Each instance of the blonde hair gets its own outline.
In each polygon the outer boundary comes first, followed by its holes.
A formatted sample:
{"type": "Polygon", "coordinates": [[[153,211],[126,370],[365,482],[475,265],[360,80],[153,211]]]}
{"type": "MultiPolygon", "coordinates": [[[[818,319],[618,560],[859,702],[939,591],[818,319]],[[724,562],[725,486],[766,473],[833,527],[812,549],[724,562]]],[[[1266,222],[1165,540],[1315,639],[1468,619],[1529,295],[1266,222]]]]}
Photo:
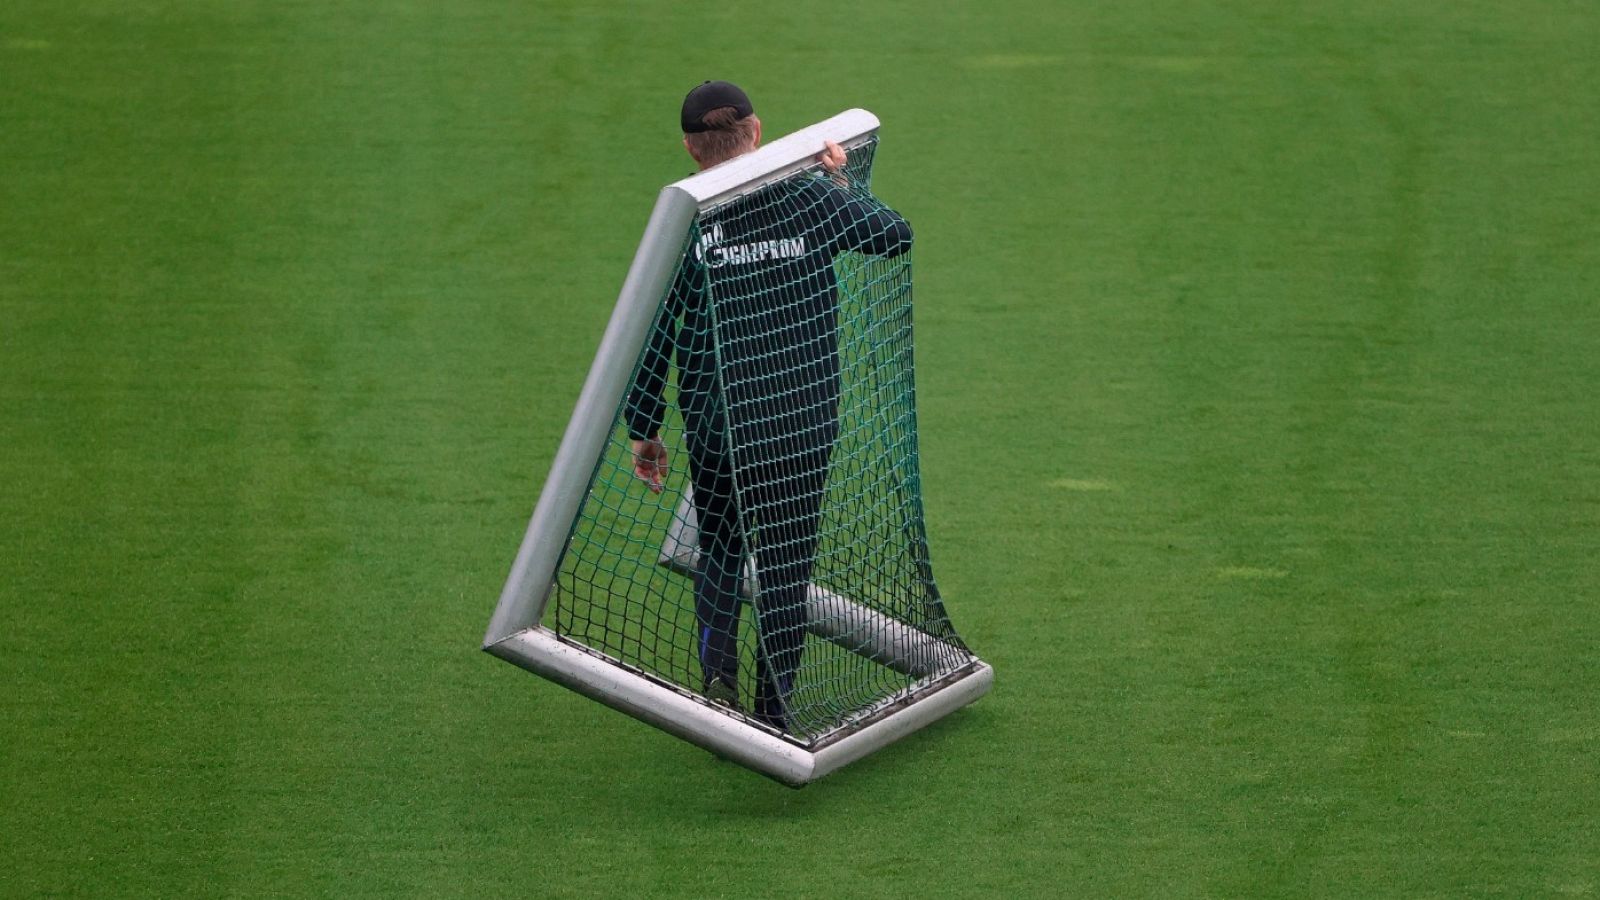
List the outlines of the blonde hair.
{"type": "Polygon", "coordinates": [[[700,121],[710,130],[685,134],[685,140],[693,156],[704,167],[710,167],[753,150],[756,138],[756,120],[753,115],[740,118],[735,107],[728,106],[713,109],[704,114],[700,121]]]}

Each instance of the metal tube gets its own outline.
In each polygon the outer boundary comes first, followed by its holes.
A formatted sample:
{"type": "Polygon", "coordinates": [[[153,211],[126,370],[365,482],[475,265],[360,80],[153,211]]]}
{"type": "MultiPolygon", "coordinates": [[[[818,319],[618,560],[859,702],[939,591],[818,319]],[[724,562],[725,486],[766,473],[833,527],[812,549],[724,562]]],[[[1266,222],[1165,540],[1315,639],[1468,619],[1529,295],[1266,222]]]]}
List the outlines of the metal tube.
{"type": "Polygon", "coordinates": [[[979,663],[973,672],[933,694],[918,698],[916,702],[856,732],[813,753],[809,780],[816,780],[909,734],[982,697],[991,688],[994,670],[985,663],[979,663]]]}
{"type": "Polygon", "coordinates": [[[529,628],[485,649],[495,655],[746,767],[790,785],[801,785],[812,779],[812,754],[800,747],[606,661],[562,643],[547,628],[529,628]]]}
{"type": "Polygon", "coordinates": [[[680,188],[671,185],[661,191],[542,491],[484,639],[485,647],[539,622],[554,572],[564,550],[564,540],[578,512],[595,465],[614,426],[617,405],[655,317],[655,311],[678,265],[687,230],[698,208],[692,198],[680,188]]]}
{"type": "Polygon", "coordinates": [[[867,726],[812,752],[607,661],[564,644],[546,628],[529,628],[487,648],[492,654],[757,772],[794,787],[806,785],[917,730],[984,695],[992,685],[992,668],[979,662],[970,673],[867,726]]]}

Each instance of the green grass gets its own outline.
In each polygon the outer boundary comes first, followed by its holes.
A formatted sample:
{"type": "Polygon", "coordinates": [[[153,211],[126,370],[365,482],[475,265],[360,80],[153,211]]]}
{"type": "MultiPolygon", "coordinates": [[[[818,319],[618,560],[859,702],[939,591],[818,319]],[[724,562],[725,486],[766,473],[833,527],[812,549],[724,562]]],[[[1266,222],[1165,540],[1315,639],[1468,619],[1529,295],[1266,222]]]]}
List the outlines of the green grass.
{"type": "Polygon", "coordinates": [[[0,802],[0,895],[28,895],[1115,896],[1515,896],[1600,894],[1600,190],[1600,9],[1587,0],[1138,3],[803,3],[767,11],[646,4],[13,0],[0,9],[0,802]],[[916,225],[923,468],[935,567],[958,628],[998,670],[995,693],[947,721],[799,793],[777,786],[476,652],[479,639],[657,187],[689,171],[673,128],[682,92],[707,76],[747,86],[773,136],[858,104],[885,121],[876,188],[916,225]]]}

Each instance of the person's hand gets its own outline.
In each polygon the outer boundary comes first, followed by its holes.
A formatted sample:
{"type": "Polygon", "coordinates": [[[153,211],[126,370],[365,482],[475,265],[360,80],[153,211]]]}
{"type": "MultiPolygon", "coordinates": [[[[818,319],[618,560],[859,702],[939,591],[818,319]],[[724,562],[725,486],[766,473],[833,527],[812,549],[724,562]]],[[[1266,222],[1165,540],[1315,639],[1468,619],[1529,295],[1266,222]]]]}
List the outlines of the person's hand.
{"type": "Polygon", "coordinates": [[[826,139],[824,151],[816,157],[817,161],[836,183],[844,186],[847,178],[842,170],[847,161],[847,153],[837,142],[826,139]]]}
{"type": "Polygon", "coordinates": [[[825,148],[823,152],[817,156],[817,160],[825,170],[831,174],[840,171],[847,161],[847,153],[837,142],[830,140],[825,140],[824,144],[825,148]]]}
{"type": "Polygon", "coordinates": [[[646,440],[632,440],[634,475],[645,482],[653,493],[660,493],[663,488],[663,479],[668,470],[669,454],[661,441],[657,437],[646,440]]]}

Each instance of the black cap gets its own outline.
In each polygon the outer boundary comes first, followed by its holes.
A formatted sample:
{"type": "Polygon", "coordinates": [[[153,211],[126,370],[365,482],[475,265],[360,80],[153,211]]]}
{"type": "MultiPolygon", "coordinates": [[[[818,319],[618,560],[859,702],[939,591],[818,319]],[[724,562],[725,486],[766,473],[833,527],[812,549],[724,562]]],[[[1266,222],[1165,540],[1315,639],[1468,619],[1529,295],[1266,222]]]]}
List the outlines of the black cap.
{"type": "Polygon", "coordinates": [[[724,107],[733,107],[737,113],[737,118],[742,119],[753,114],[753,107],[748,97],[742,89],[726,81],[706,81],[689,92],[684,101],[681,114],[681,125],[684,133],[698,133],[710,130],[701,120],[710,111],[724,107]]]}

